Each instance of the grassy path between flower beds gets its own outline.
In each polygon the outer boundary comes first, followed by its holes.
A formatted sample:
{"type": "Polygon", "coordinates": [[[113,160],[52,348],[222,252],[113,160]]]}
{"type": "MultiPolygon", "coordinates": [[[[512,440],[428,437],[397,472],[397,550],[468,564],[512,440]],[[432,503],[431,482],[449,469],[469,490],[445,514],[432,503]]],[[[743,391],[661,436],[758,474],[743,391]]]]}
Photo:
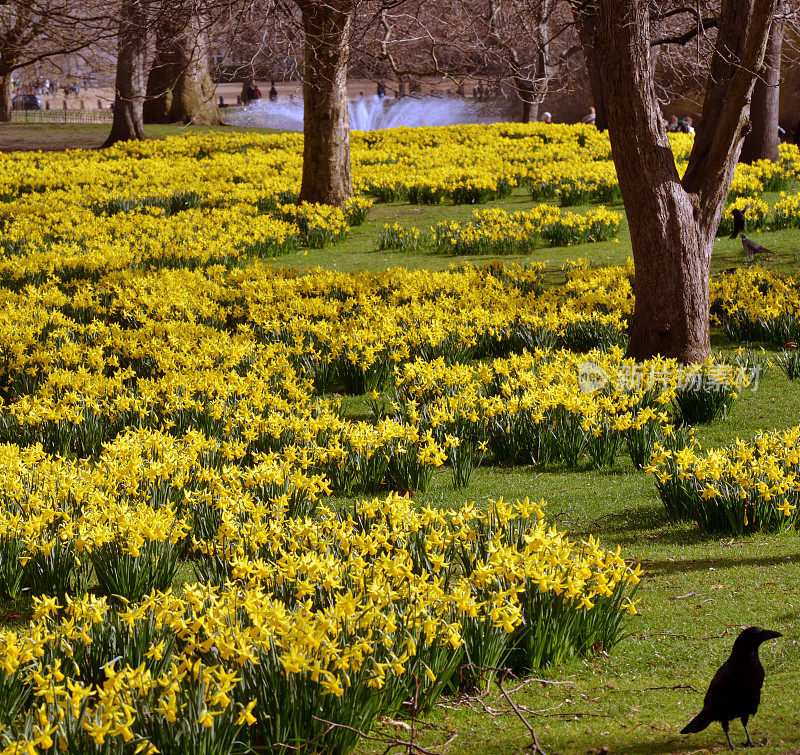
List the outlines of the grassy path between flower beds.
{"type": "MultiPolygon", "coordinates": [[[[622,462],[610,472],[567,472],[485,466],[475,472],[466,490],[454,490],[449,468],[438,469],[428,493],[416,497],[418,504],[447,507],[474,500],[530,498],[548,500],[548,517],[576,537],[595,535],[606,548],[620,547],[624,557],[642,562],[646,574],[638,592],[640,615],[627,621],[631,635],[610,654],[552,669],[537,675],[554,683],[529,681],[511,696],[550,753],[654,753],[682,753],[726,750],[725,739],[717,723],[701,734],[683,738],[678,731],[701,707],[703,693],[716,667],[724,660],[741,625],[756,624],[783,632],[785,637],[764,647],[761,655],[768,673],[760,711],[750,728],[760,753],[800,753],[800,539],[797,533],[724,539],[702,537],[692,524],[673,525],[667,521],[651,478],[622,462]]],[[[344,271],[377,270],[395,266],[442,269],[465,259],[427,253],[411,254],[377,252],[377,234],[385,222],[425,228],[445,219],[467,221],[474,207],[441,205],[433,207],[397,203],[375,206],[367,223],[353,231],[348,241],[330,249],[302,251],[278,259],[277,264],[302,267],[317,265],[344,271]]],[[[530,744],[528,731],[494,685],[478,699],[443,700],[432,716],[415,725],[415,741],[435,752],[443,751],[438,744],[457,734],[446,751],[460,755],[525,752],[530,744]]],[[[734,404],[730,417],[696,431],[704,446],[722,445],[762,430],[790,427],[800,422],[800,388],[773,366],[755,392],[747,390],[734,404]]],[[[563,282],[560,265],[581,256],[598,265],[623,263],[632,250],[624,222],[619,242],[540,250],[531,256],[506,258],[517,262],[547,260],[549,282],[563,282]]],[[[758,263],[783,272],[799,268],[800,231],[757,234],[757,240],[777,253],[758,263]]],[[[739,241],[719,239],[712,267],[717,272],[745,264],[739,241]]],[[[0,623],[20,625],[28,612],[28,603],[0,603],[0,623]]],[[[520,189],[507,201],[489,203],[511,211],[527,209],[534,204],[520,189]]],[[[385,721],[374,735],[409,739],[409,728],[385,721]]],[[[366,415],[365,397],[345,397],[344,410],[354,418],[366,415]]],[[[358,752],[382,753],[387,745],[363,741],[358,752]]],[[[734,743],[740,744],[744,737],[738,721],[732,725],[734,743]]],[[[715,333],[715,348],[734,346],[715,333]]],[[[521,681],[506,680],[505,688],[520,687],[521,681]]],[[[183,579],[192,578],[188,566],[180,572],[183,579]]],[[[489,258],[471,257],[470,262],[483,263],[489,258]]],[[[764,196],[772,205],[778,195],[764,196]]]]}

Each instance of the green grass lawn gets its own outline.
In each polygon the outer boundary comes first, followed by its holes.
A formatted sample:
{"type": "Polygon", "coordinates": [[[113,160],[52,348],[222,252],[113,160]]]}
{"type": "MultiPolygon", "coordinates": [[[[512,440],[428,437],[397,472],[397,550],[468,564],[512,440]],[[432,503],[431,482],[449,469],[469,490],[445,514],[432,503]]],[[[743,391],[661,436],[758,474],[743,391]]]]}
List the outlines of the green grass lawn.
{"type": "MultiPolygon", "coordinates": [[[[645,574],[638,591],[640,614],[627,620],[628,636],[609,653],[541,672],[534,681],[505,680],[516,706],[536,731],[546,753],[693,753],[726,750],[725,737],[717,723],[701,733],[684,738],[678,731],[701,708],[703,695],[716,667],[725,660],[740,626],[758,625],[783,632],[784,638],[764,645],[762,656],[767,673],[760,712],[749,727],[761,753],[800,753],[800,539],[797,532],[735,539],[702,537],[694,525],[668,523],[651,479],[620,456],[618,466],[609,471],[569,472],[485,465],[475,472],[467,489],[455,490],[449,468],[439,468],[428,491],[415,497],[419,504],[452,508],[468,500],[485,504],[500,497],[546,499],[549,518],[578,539],[593,534],[608,548],[620,548],[625,558],[642,563],[645,574]]],[[[345,271],[374,271],[394,267],[441,269],[466,259],[428,253],[404,254],[377,251],[377,232],[388,222],[425,229],[443,219],[468,220],[474,207],[391,205],[376,205],[365,225],[353,230],[347,241],[329,249],[300,251],[275,260],[278,265],[322,267],[345,271]]],[[[430,717],[414,724],[415,741],[434,752],[444,752],[439,745],[455,735],[446,752],[481,755],[527,752],[531,739],[526,727],[493,685],[485,695],[441,702],[430,717]]],[[[745,390],[726,418],[695,430],[702,444],[716,447],[763,430],[792,427],[800,421],[800,387],[774,366],[763,376],[756,391],[745,390]]],[[[566,261],[585,256],[594,265],[621,264],[632,252],[625,222],[618,241],[540,250],[529,256],[506,258],[517,262],[545,261],[548,283],[564,282],[560,268],[566,261]]],[[[758,262],[781,272],[798,270],[799,231],[757,234],[757,240],[776,254],[758,262]]],[[[717,239],[712,273],[747,264],[739,240],[717,239]]],[[[21,623],[30,611],[26,602],[0,604],[0,621],[7,625],[21,623]]],[[[408,723],[383,722],[375,737],[409,739],[408,723]]],[[[537,205],[520,189],[506,201],[489,203],[513,211],[537,205]]],[[[350,417],[366,417],[365,397],[344,397],[343,409],[350,417]]],[[[358,752],[382,753],[387,744],[364,740],[358,752]]],[[[94,129],[99,143],[108,127],[64,126],[64,132],[94,129]]],[[[178,133],[178,127],[148,127],[153,137],[178,133]]],[[[739,745],[745,738],[739,722],[732,723],[732,739],[739,745]]],[[[715,348],[737,348],[715,331],[715,348]]],[[[0,127],[0,149],[9,132],[0,127]]],[[[192,579],[190,568],[181,571],[182,580],[192,579]]],[[[489,258],[469,257],[471,262],[484,263],[489,258]]]]}

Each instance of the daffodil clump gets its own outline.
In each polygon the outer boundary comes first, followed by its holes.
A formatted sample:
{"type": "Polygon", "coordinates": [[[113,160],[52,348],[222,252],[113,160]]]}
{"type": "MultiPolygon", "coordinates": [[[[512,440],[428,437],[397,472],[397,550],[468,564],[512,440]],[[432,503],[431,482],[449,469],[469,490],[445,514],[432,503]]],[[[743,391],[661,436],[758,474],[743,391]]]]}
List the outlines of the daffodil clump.
{"type": "Polygon", "coordinates": [[[710,360],[702,365],[682,366],[673,360],[657,359],[639,363],[623,358],[620,348],[612,348],[607,352],[591,352],[581,355],[568,351],[544,351],[526,352],[480,365],[446,364],[444,360],[409,362],[396,370],[389,416],[421,426],[447,449],[457,487],[468,483],[472,470],[489,451],[495,462],[601,468],[613,465],[618,455],[626,449],[637,468],[644,466],[657,443],[673,436],[671,405],[679,406],[684,420],[691,421],[684,406],[691,396],[719,395],[729,402],[751,381],[751,373],[744,368],[710,360]]]}
{"type": "Polygon", "coordinates": [[[584,215],[568,212],[563,214],[558,207],[544,204],[527,211],[508,213],[501,209],[475,211],[470,222],[463,224],[453,221],[441,222],[430,230],[434,251],[459,255],[482,254],[512,254],[527,253],[540,246],[565,246],[593,241],[602,241],[618,236],[620,215],[601,207],[584,215]]]}
{"type": "Polygon", "coordinates": [[[765,191],[772,192],[782,191],[795,185],[800,177],[800,153],[795,145],[787,143],[779,145],[779,159],[775,162],[767,160],[758,160],[751,164],[741,163],[737,164],[729,194],[729,200],[754,197],[765,191]]]}
{"type": "Polygon", "coordinates": [[[775,204],[773,209],[774,217],[774,227],[778,229],[795,228],[800,226],[800,195],[797,194],[787,195],[786,192],[781,192],[781,199],[775,204]]]}
{"type": "Polygon", "coordinates": [[[765,341],[779,347],[800,338],[800,292],[797,275],[788,275],[771,271],[759,266],[738,269],[734,273],[711,279],[712,315],[733,341],[765,341]]]}
{"type": "MultiPolygon", "coordinates": [[[[344,210],[326,205],[312,204],[305,202],[298,204],[282,204],[277,206],[277,212],[282,219],[292,222],[299,228],[301,241],[306,246],[313,248],[323,248],[343,239],[349,230],[350,224],[344,210]]],[[[356,216],[362,215],[361,211],[356,210],[356,216]]],[[[368,210],[368,206],[364,206],[364,210],[368,210]]]]}
{"type": "MultiPolygon", "coordinates": [[[[0,733],[4,752],[91,747],[111,752],[127,744],[139,751],[228,751],[234,744],[270,750],[312,742],[322,752],[349,752],[359,740],[356,730],[368,731],[379,715],[397,713],[406,703],[425,711],[445,689],[456,691],[477,683],[483,671],[511,658],[518,669],[531,669],[613,646],[621,637],[623,611],[636,612],[631,596],[640,575],[617,554],[602,550],[593,539],[576,544],[545,522],[541,504],[497,502],[485,513],[470,505],[456,511],[421,510],[400,496],[361,502],[350,513],[321,508],[314,519],[283,517],[280,501],[235,500],[222,489],[202,488],[184,524],[195,533],[185,542],[204,581],[184,587],[180,595],[165,587],[129,603],[121,598],[61,595],[37,599],[30,628],[0,632],[0,733]]],[[[159,519],[178,538],[167,506],[150,507],[151,528],[157,529],[159,519]]]]}
{"type": "Polygon", "coordinates": [[[385,224],[383,228],[378,235],[378,246],[379,250],[387,250],[409,252],[417,252],[424,248],[428,245],[428,239],[425,233],[414,227],[404,227],[396,222],[392,224],[385,224]]]}
{"type": "Polygon", "coordinates": [[[693,519],[704,532],[736,535],[756,531],[773,531],[785,528],[797,528],[800,524],[798,474],[800,470],[800,426],[786,431],[760,434],[748,442],[739,440],[724,448],[703,450],[695,440],[679,448],[660,447],[653,456],[647,470],[655,479],[660,496],[670,517],[677,520],[693,519]]]}
{"type": "Polygon", "coordinates": [[[566,206],[596,203],[607,203],[618,201],[621,197],[615,168],[612,160],[608,159],[587,162],[582,154],[576,153],[566,160],[537,165],[529,171],[526,180],[532,199],[545,198],[556,198],[562,206],[566,206]]]}

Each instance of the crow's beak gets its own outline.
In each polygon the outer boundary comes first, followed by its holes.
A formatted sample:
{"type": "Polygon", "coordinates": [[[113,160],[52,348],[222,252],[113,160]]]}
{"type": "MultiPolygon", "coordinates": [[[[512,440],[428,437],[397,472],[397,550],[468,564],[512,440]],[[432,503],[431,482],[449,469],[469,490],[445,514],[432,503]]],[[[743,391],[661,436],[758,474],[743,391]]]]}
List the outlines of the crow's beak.
{"type": "Polygon", "coordinates": [[[760,638],[762,642],[782,637],[783,635],[779,632],[771,630],[762,629],[760,638]]]}

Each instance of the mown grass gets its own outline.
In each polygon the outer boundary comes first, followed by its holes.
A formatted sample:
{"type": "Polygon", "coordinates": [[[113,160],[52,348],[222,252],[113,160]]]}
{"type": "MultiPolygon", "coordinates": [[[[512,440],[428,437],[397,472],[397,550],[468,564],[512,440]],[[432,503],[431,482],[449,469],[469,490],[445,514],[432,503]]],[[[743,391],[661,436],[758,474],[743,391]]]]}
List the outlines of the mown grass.
{"type": "MultiPolygon", "coordinates": [[[[701,708],[703,693],[716,667],[724,660],[741,625],[760,625],[781,631],[785,637],[762,648],[767,675],[760,712],[749,728],[763,754],[800,752],[800,708],[797,697],[800,674],[800,539],[796,533],[730,539],[702,537],[693,525],[668,523],[651,479],[621,457],[613,470],[571,472],[485,465],[475,472],[467,489],[455,490],[449,468],[438,469],[428,493],[416,496],[419,504],[450,508],[471,500],[483,505],[498,497],[546,499],[550,519],[577,539],[593,534],[608,548],[620,547],[625,558],[642,563],[645,573],[638,592],[640,615],[628,620],[629,636],[610,652],[543,672],[513,693],[512,699],[536,731],[547,753],[692,753],[726,750],[725,738],[717,723],[702,733],[685,738],[677,732],[701,708]]],[[[393,267],[441,269],[465,259],[482,264],[489,258],[378,252],[377,233],[387,221],[426,228],[444,219],[467,220],[474,207],[392,205],[375,206],[367,223],[353,231],[346,242],[330,249],[301,251],[275,260],[278,265],[318,266],[344,271],[375,271],[393,267]]],[[[414,726],[415,742],[434,751],[454,733],[447,752],[468,755],[506,754],[528,751],[531,739],[527,729],[493,686],[486,694],[472,699],[444,700],[429,718],[414,726]]],[[[800,388],[774,366],[761,378],[757,391],[744,390],[727,417],[695,430],[703,445],[720,445],[769,429],[790,427],[800,421],[800,388]]],[[[548,264],[547,281],[552,284],[564,281],[560,268],[565,261],[585,256],[594,265],[621,264],[632,253],[626,222],[622,225],[620,241],[540,250],[529,256],[504,258],[520,262],[542,260],[548,264]]],[[[776,254],[757,262],[778,271],[798,270],[799,231],[758,234],[758,241],[776,254]]],[[[715,274],[747,263],[739,241],[717,239],[712,267],[715,274]]],[[[29,601],[0,604],[0,624],[21,625],[29,615],[29,601]]],[[[351,418],[368,417],[366,397],[343,397],[343,410],[351,418]]],[[[409,728],[386,720],[373,735],[408,740],[409,728]]],[[[490,203],[510,210],[527,209],[535,203],[520,189],[507,201],[490,203]]],[[[387,745],[364,740],[358,752],[383,753],[387,745]]],[[[715,331],[714,348],[737,348],[715,331]]],[[[150,128],[151,136],[171,134],[176,127],[150,128]]],[[[738,721],[732,725],[734,742],[744,741],[738,721]]],[[[188,564],[179,574],[179,583],[193,578],[188,564]]],[[[512,690],[522,682],[507,680],[504,686],[512,690]]]]}

